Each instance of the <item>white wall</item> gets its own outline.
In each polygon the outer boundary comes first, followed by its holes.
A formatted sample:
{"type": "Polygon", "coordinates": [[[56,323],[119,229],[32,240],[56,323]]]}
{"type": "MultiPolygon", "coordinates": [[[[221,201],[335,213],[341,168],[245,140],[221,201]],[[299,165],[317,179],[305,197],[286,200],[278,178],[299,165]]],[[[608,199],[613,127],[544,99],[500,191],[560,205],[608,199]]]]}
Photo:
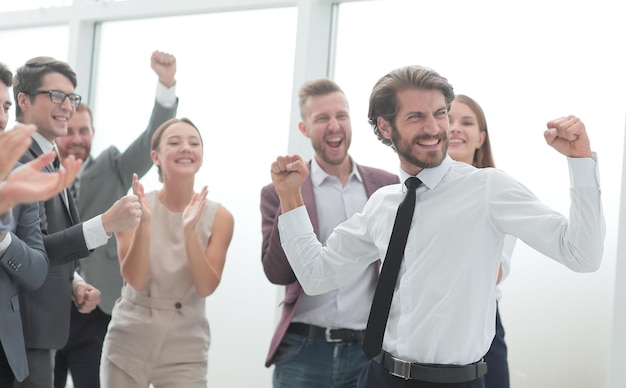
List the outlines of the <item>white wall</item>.
{"type": "Polygon", "coordinates": [[[353,121],[353,154],[360,163],[373,163],[397,170],[397,156],[378,142],[366,120],[369,94],[376,80],[394,68],[409,64],[418,64],[434,68],[454,85],[455,91],[475,98],[486,112],[496,165],[527,185],[541,199],[565,215],[569,207],[569,180],[565,158],[544,143],[543,133],[547,120],[570,114],[578,115],[586,124],[593,148],[599,155],[607,229],[604,261],[600,270],[592,274],[576,274],[520,243],[514,251],[511,276],[504,281],[501,313],[510,350],[511,379],[513,388],[556,387],[581,388],[605,386],[611,337],[621,167],[626,103],[626,59],[617,47],[623,47],[626,28],[615,5],[607,1],[596,3],[561,1],[510,3],[477,0],[471,1],[451,1],[440,2],[389,1],[345,3],[340,7],[335,78],[344,87],[351,105],[353,121]]]}
{"type": "MultiPolygon", "coordinates": [[[[612,338],[622,338],[623,328],[612,327],[613,313],[626,314],[619,306],[613,308],[614,290],[626,282],[626,273],[615,282],[626,103],[626,62],[623,52],[626,30],[617,5],[608,0],[571,2],[559,0],[511,4],[485,0],[433,2],[406,0],[351,2],[339,6],[336,52],[331,32],[335,15],[329,1],[196,0],[160,1],[130,0],[121,5],[82,0],[71,13],[54,9],[0,15],[0,47],[12,56],[0,58],[14,69],[32,56],[45,54],[68,59],[76,66],[82,81],[79,90],[94,105],[97,130],[95,152],[112,143],[124,148],[131,134],[143,129],[150,110],[156,81],[149,68],[149,53],[156,48],[172,52],[179,56],[179,116],[189,116],[203,131],[206,148],[202,179],[209,184],[209,195],[223,202],[236,215],[235,237],[227,259],[223,283],[207,303],[213,336],[209,367],[212,387],[270,387],[272,371],[262,366],[274,325],[280,289],[269,284],[262,273],[260,258],[260,221],[257,190],[269,180],[269,162],[278,154],[289,152],[311,153],[295,127],[293,93],[304,80],[330,74],[343,86],[351,104],[354,134],[352,152],[358,162],[397,171],[396,155],[377,141],[366,121],[367,98],[375,81],[393,68],[414,63],[432,67],[451,80],[457,92],[473,96],[485,109],[497,165],[530,187],[541,199],[566,214],[569,205],[567,168],[562,157],[546,146],[541,135],[547,119],[572,113],[585,120],[595,150],[599,153],[607,229],[604,263],[595,274],[575,274],[519,243],[514,254],[512,274],[503,284],[502,318],[507,331],[513,387],[604,387],[611,372],[611,388],[626,386],[626,379],[618,362],[608,371],[609,360],[625,359],[626,350],[616,346],[610,354],[612,338]],[[43,34],[5,29],[45,25],[53,21],[70,25],[54,29],[43,34]],[[116,21],[146,16],[182,15],[190,12],[198,15],[184,19],[148,20],[134,22],[116,21]],[[267,11],[220,13],[207,18],[199,15],[207,9],[234,11],[256,5],[267,11]],[[237,178],[245,174],[253,193],[240,196],[237,178]],[[146,44],[132,46],[118,41],[139,34],[146,44]],[[91,43],[70,37],[87,31],[97,38],[91,43]],[[94,35],[93,20],[107,21],[94,35]],[[279,3],[299,7],[282,10],[279,3]],[[92,48],[96,51],[91,74],[92,48]]],[[[149,188],[157,185],[153,172],[144,181],[149,188]]]]}

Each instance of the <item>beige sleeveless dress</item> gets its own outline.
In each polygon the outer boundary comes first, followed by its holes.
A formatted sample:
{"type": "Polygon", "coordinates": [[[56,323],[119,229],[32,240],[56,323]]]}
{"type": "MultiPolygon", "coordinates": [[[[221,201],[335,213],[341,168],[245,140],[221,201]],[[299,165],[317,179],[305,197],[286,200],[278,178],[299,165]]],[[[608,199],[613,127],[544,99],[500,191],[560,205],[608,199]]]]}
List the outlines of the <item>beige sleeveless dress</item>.
{"type": "MultiPolygon", "coordinates": [[[[209,326],[205,312],[205,299],[198,296],[188,266],[183,237],[182,214],[170,212],[161,203],[153,191],[147,194],[150,201],[152,212],[150,248],[150,266],[147,284],[143,290],[136,290],[127,284],[123,285],[121,298],[117,300],[112,312],[112,317],[104,343],[101,366],[103,374],[107,374],[107,362],[124,371],[135,382],[149,381],[153,383],[162,378],[172,379],[178,370],[186,377],[194,379],[196,374],[206,379],[210,338],[209,326]],[[165,373],[169,376],[159,376],[165,373]]],[[[197,230],[201,245],[207,247],[209,241],[219,203],[207,200],[202,217],[197,226],[197,230]]],[[[115,384],[122,383],[115,377],[115,384]]],[[[182,386],[182,381],[176,380],[182,386]]]]}

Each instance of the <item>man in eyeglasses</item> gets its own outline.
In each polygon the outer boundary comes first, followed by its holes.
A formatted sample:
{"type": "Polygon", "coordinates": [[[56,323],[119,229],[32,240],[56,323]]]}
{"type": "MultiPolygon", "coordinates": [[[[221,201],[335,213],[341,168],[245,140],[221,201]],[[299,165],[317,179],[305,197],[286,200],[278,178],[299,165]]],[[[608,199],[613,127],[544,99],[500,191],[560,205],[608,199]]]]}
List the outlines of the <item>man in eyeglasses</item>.
{"type": "MultiPolygon", "coordinates": [[[[82,102],[68,124],[68,135],[56,139],[60,157],[72,155],[85,161],[73,189],[79,213],[83,218],[95,216],[113,204],[115,200],[128,192],[132,183],[132,174],[137,173],[141,178],[152,166],[150,155],[150,141],[155,130],[164,122],[176,116],[178,102],[175,91],[176,57],[168,53],[156,51],[151,54],[151,67],[158,77],[154,107],[147,128],[122,152],[112,145],[96,157],[90,155],[94,132],[92,111],[82,102]]],[[[94,250],[89,257],[80,261],[80,273],[83,278],[102,292],[100,304],[90,313],[81,315],[76,308],[72,306],[69,339],[65,347],[56,353],[56,358],[54,387],[65,388],[68,368],[70,370],[75,388],[99,388],[99,369],[102,346],[115,301],[120,297],[122,283],[115,239],[111,238],[107,244],[94,250]]]]}
{"type": "MultiPolygon", "coordinates": [[[[92,311],[100,300],[100,291],[83,281],[74,271],[78,259],[88,256],[91,250],[106,243],[113,233],[133,228],[142,216],[137,196],[129,195],[119,200],[105,212],[85,222],[81,222],[72,196],[66,190],[42,203],[40,207],[41,227],[44,243],[50,266],[45,281],[39,289],[32,291],[20,288],[19,301],[22,318],[27,357],[30,374],[24,381],[15,384],[16,387],[53,387],[54,353],[65,345],[69,334],[70,305],[69,301],[73,299],[79,311],[85,313],[92,311]]],[[[55,148],[55,138],[66,135],[68,124],[81,100],[75,92],[77,82],[75,73],[67,63],[47,57],[35,57],[17,70],[14,80],[14,94],[17,120],[22,123],[36,125],[38,131],[32,134],[32,145],[19,161],[26,163],[55,148]]],[[[58,167],[57,163],[45,167],[48,172],[55,172],[58,167]]]]}
{"type": "Polygon", "coordinates": [[[45,251],[40,225],[38,201],[46,199],[55,194],[71,183],[80,165],[71,158],[64,164],[67,169],[59,174],[41,173],[40,169],[53,160],[54,156],[51,152],[41,156],[27,165],[16,164],[17,159],[26,151],[30,144],[34,126],[17,126],[10,131],[4,133],[8,120],[8,111],[12,104],[9,89],[12,84],[12,73],[4,64],[0,63],[0,132],[0,317],[0,387],[11,387],[16,380],[21,381],[29,374],[27,363],[20,310],[15,308],[19,285],[25,289],[33,290],[42,285],[48,270],[48,261],[45,251]]]}

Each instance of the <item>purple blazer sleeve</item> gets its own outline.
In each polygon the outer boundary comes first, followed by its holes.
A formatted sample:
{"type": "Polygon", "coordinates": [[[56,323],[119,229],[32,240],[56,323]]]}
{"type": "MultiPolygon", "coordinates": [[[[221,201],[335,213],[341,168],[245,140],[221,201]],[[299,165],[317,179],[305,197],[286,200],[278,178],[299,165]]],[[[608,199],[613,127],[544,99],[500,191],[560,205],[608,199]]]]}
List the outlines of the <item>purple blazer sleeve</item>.
{"type": "Polygon", "coordinates": [[[262,262],[265,274],[271,283],[281,285],[286,285],[295,282],[297,279],[292,269],[282,248],[278,228],[278,218],[281,213],[280,205],[280,201],[273,184],[269,184],[262,188],[261,195],[262,234],[263,235],[262,246],[262,262]]]}

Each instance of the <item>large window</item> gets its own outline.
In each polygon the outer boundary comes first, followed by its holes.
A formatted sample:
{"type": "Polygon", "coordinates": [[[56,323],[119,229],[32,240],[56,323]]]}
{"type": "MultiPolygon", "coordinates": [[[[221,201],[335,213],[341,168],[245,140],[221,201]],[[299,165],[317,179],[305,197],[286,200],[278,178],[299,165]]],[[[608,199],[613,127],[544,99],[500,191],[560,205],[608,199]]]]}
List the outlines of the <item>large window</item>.
{"type": "Polygon", "coordinates": [[[45,9],[55,7],[67,6],[72,5],[73,0],[22,0],[18,1],[2,1],[2,12],[19,11],[23,10],[38,9],[45,9]]]}
{"type": "MultiPolygon", "coordinates": [[[[66,61],[68,54],[69,30],[68,26],[53,26],[47,27],[0,31],[0,44],[3,54],[0,61],[6,64],[14,74],[18,67],[22,66],[31,58],[38,56],[48,56],[66,61]]],[[[13,105],[10,110],[10,120],[7,128],[13,128],[15,117],[15,100],[13,105]]]]}
{"type": "MultiPolygon", "coordinates": [[[[209,367],[209,385],[238,387],[269,386],[271,381],[270,370],[263,367],[267,349],[275,324],[276,288],[266,280],[261,263],[261,249],[260,188],[271,181],[269,167],[275,156],[286,153],[290,115],[297,12],[295,8],[276,9],[103,23],[101,27],[100,51],[96,63],[97,82],[94,103],[96,154],[112,143],[123,149],[145,128],[153,106],[157,78],[150,66],[150,56],[153,50],[167,51],[177,56],[177,94],[180,100],[177,117],[189,117],[201,131],[204,143],[204,164],[196,180],[197,188],[208,184],[210,198],[221,203],[233,213],[235,221],[235,233],[229,250],[222,281],[216,292],[207,299],[207,312],[212,334],[209,367]],[[142,45],[127,45],[129,36],[142,36],[142,45]]],[[[142,181],[148,191],[160,187],[154,168],[142,181]]]]}
{"type": "Polygon", "coordinates": [[[393,68],[417,63],[435,69],[453,84],[455,91],[475,98],[486,112],[496,165],[527,185],[545,202],[567,215],[569,206],[569,180],[565,158],[545,143],[543,133],[548,120],[573,113],[583,119],[590,135],[592,147],[599,155],[607,229],[605,259],[600,272],[593,274],[575,274],[519,242],[514,253],[511,276],[503,282],[502,316],[510,349],[510,361],[513,385],[520,387],[597,387],[605,377],[609,348],[620,186],[626,100],[626,59],[623,54],[626,26],[616,4],[606,1],[598,3],[555,1],[506,3],[483,0],[470,1],[452,0],[448,1],[372,1],[348,3],[340,5],[335,78],[344,89],[350,102],[354,133],[352,151],[357,161],[395,171],[399,168],[396,155],[378,141],[367,123],[368,98],[375,82],[393,68]],[[545,360],[560,360],[548,365],[545,360]]]}

